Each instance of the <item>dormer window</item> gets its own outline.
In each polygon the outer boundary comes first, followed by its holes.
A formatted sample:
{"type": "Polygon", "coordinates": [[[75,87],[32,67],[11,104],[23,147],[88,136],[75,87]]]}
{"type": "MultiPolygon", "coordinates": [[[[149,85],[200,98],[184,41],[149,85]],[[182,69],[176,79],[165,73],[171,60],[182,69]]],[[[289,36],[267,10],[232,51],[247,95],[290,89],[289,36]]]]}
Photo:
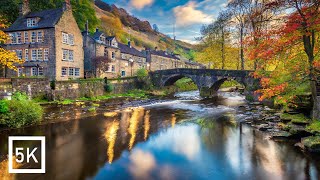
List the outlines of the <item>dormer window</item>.
{"type": "Polygon", "coordinates": [[[27,21],[27,27],[36,27],[38,25],[37,20],[37,18],[28,18],[27,21]]]}
{"type": "Polygon", "coordinates": [[[105,42],[105,38],[102,34],[99,39],[101,40],[99,41],[105,42]]]}

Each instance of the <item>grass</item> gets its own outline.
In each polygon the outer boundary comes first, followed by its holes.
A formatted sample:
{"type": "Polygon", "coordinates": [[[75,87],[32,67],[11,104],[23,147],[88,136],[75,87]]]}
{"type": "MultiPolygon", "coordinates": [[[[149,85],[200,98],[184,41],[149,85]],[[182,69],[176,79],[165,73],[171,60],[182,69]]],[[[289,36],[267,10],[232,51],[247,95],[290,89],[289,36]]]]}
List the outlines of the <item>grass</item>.
{"type": "Polygon", "coordinates": [[[316,134],[320,134],[320,121],[318,120],[313,121],[311,124],[309,124],[306,129],[306,130],[312,133],[316,134]]]}
{"type": "Polygon", "coordinates": [[[63,101],[59,101],[58,104],[67,105],[75,103],[74,102],[74,100],[68,99],[64,99],[63,101]]]}
{"type": "Polygon", "coordinates": [[[221,88],[225,88],[234,87],[241,86],[242,88],[242,85],[236,81],[234,80],[228,80],[224,82],[221,86],[221,88]]]}
{"type": "Polygon", "coordinates": [[[291,129],[291,125],[290,124],[278,123],[278,125],[281,129],[285,131],[289,131],[291,129]]]}
{"type": "Polygon", "coordinates": [[[303,145],[311,149],[320,149],[320,137],[318,136],[309,136],[311,137],[304,138],[302,141],[303,145]]]}
{"type": "Polygon", "coordinates": [[[281,115],[281,119],[291,119],[291,122],[294,123],[308,123],[312,120],[308,118],[305,115],[301,114],[289,114],[285,113],[281,115]]]}

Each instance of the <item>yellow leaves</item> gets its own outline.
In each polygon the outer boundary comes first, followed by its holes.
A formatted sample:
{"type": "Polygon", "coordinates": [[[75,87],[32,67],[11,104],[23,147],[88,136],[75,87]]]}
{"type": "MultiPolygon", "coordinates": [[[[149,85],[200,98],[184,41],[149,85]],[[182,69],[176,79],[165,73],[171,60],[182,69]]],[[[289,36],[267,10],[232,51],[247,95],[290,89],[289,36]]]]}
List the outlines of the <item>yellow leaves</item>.
{"type": "Polygon", "coordinates": [[[17,64],[21,64],[25,62],[24,61],[19,59],[16,55],[16,53],[14,52],[9,51],[2,48],[0,48],[0,66],[5,66],[10,69],[16,70],[17,69],[16,66],[17,64]]]}

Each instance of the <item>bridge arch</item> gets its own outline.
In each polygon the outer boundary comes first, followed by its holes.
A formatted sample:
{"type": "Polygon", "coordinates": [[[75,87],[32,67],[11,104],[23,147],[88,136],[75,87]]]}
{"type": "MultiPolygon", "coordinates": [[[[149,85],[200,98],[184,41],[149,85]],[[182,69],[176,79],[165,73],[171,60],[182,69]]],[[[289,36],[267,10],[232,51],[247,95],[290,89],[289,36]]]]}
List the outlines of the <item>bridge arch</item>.
{"type": "Polygon", "coordinates": [[[246,89],[247,85],[247,82],[245,82],[244,78],[240,78],[232,77],[234,78],[227,77],[229,78],[222,78],[213,83],[209,89],[211,90],[218,91],[223,83],[229,80],[233,80],[244,86],[246,89]]]}
{"type": "Polygon", "coordinates": [[[161,85],[166,86],[168,86],[172,85],[177,81],[180,79],[185,78],[190,78],[197,86],[199,91],[200,89],[200,87],[197,81],[194,77],[188,75],[182,74],[175,74],[173,75],[172,75],[163,80],[163,84],[161,85]]]}

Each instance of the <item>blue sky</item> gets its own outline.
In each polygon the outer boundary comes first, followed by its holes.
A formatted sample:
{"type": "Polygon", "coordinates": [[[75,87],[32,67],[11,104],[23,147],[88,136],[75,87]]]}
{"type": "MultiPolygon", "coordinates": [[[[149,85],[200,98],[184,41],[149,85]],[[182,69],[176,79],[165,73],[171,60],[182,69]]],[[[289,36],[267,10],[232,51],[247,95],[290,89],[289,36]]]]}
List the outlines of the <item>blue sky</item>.
{"type": "Polygon", "coordinates": [[[114,4],[127,10],[131,14],[137,17],[142,20],[148,20],[151,25],[157,24],[161,32],[168,35],[172,36],[173,32],[173,26],[175,23],[176,31],[176,35],[177,39],[182,40],[189,42],[195,43],[195,37],[200,36],[200,29],[203,24],[208,24],[214,20],[217,16],[220,11],[226,6],[227,0],[102,0],[110,4],[114,4]]]}

